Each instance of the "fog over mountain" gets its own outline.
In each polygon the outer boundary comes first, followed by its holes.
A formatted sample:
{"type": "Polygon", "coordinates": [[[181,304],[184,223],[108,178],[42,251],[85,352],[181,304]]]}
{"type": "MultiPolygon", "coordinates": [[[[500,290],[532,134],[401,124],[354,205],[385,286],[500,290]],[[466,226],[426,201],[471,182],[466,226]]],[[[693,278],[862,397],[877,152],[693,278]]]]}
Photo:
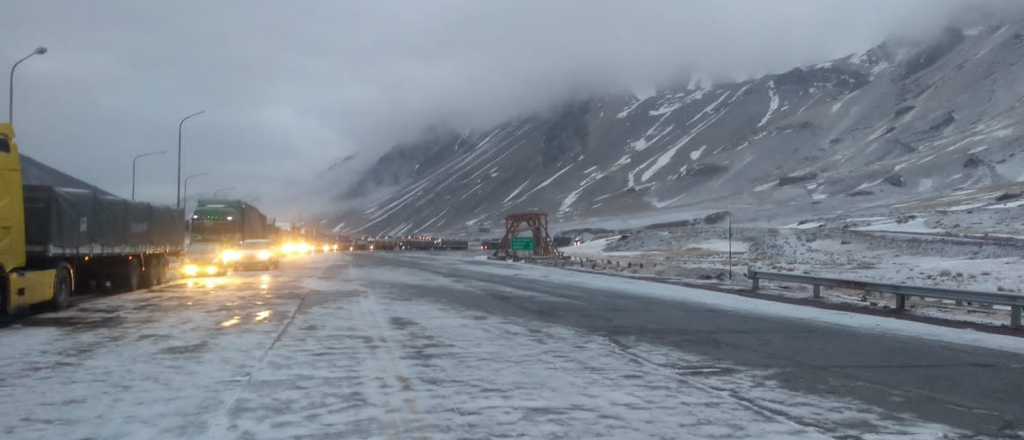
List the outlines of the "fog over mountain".
{"type": "Polygon", "coordinates": [[[729,80],[719,75],[679,75],[675,83],[645,94],[611,89],[566,98],[542,111],[524,112],[483,129],[433,128],[414,140],[397,145],[366,171],[342,161],[324,173],[343,181],[359,176],[356,185],[323,185],[335,195],[337,229],[388,235],[472,231],[476,225],[495,226],[506,212],[532,210],[548,212],[560,223],[585,223],[597,218],[619,221],[631,216],[678,219],[690,214],[742,207],[764,221],[893,206],[969,191],[994,192],[1020,181],[1024,175],[1018,126],[1024,102],[1019,62],[1024,48],[1021,9],[1012,7],[997,14],[964,12],[938,31],[902,32],[856,52],[829,60],[818,60],[766,75],[729,80]]]}
{"type": "MultiPolygon", "coordinates": [[[[565,1],[471,1],[463,0],[346,2],[320,1],[276,3],[182,1],[153,4],[124,0],[85,2],[42,0],[0,5],[3,16],[1,60],[9,65],[42,44],[51,51],[18,67],[16,120],[22,148],[42,161],[121,195],[129,192],[131,156],[142,152],[175,149],[179,118],[202,108],[208,112],[186,125],[184,172],[214,172],[214,176],[195,182],[195,192],[234,185],[242,197],[258,197],[269,207],[308,193],[309,178],[333,162],[352,155],[351,164],[366,168],[396,143],[413,140],[428,127],[479,130],[515,116],[545,110],[558,103],[612,90],[648,94],[694,73],[705,82],[751,78],[861,50],[895,34],[918,36],[936,31],[954,15],[992,3],[948,0],[867,1],[813,0],[565,1]]],[[[174,201],[174,154],[145,160],[138,192],[142,197],[163,202],[174,201]]],[[[320,205],[315,196],[307,204],[320,205]]]]}

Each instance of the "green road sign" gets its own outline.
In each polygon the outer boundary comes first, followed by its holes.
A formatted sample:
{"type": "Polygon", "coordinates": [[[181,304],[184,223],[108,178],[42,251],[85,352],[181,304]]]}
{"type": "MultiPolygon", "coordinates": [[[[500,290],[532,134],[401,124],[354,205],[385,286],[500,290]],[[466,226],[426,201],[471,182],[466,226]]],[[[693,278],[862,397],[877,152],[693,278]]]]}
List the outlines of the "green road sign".
{"type": "Polygon", "coordinates": [[[535,240],[531,237],[513,237],[511,240],[511,250],[516,251],[526,251],[533,252],[535,249],[535,240]]]}

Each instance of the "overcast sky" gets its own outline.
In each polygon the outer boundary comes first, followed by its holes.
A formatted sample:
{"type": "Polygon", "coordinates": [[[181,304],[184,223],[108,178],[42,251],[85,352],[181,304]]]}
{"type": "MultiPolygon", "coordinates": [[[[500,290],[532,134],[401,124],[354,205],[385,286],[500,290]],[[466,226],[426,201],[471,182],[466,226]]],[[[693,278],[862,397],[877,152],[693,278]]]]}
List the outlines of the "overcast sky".
{"type": "Polygon", "coordinates": [[[355,152],[365,162],[432,123],[474,128],[543,108],[568,96],[612,90],[641,90],[672,82],[690,70],[738,77],[770,73],[863,50],[891,34],[924,32],[943,24],[955,7],[977,2],[946,0],[517,0],[299,1],[209,0],[142,1],[134,0],[5,0],[0,7],[0,66],[8,66],[41,44],[51,51],[22,63],[16,74],[15,121],[22,150],[35,158],[120,195],[129,195],[133,155],[167,149],[167,155],[140,160],[138,198],[174,204],[177,121],[195,111],[207,112],[185,124],[183,173],[212,172],[212,176],[192,180],[192,192],[235,186],[240,194],[274,204],[279,194],[301,188],[336,159],[355,152]]]}

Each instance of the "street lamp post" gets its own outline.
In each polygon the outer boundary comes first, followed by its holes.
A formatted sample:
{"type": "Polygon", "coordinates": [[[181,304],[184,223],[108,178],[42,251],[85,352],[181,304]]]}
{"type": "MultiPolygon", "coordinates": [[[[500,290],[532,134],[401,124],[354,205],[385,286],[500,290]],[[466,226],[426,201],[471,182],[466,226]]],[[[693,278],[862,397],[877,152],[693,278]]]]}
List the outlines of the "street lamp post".
{"type": "Polygon", "coordinates": [[[183,202],[184,206],[185,204],[185,209],[187,209],[187,185],[190,178],[199,177],[208,175],[211,173],[197,173],[199,174],[193,174],[188,176],[184,179],[183,202]]]}
{"type": "Polygon", "coordinates": [[[136,173],[136,167],[138,159],[143,157],[150,156],[165,154],[167,151],[161,151],[157,152],[154,152],[137,155],[133,160],[132,179],[132,183],[131,200],[135,201],[135,195],[136,173]]]}
{"type": "Polygon", "coordinates": [[[31,57],[37,55],[44,55],[49,50],[45,47],[40,46],[31,53],[18,61],[12,66],[9,81],[9,113],[8,120],[13,126],[13,106],[14,84],[14,76],[15,70],[19,64],[31,57]]]}
{"type": "Polygon", "coordinates": [[[182,125],[188,120],[205,112],[205,109],[187,116],[182,119],[179,124],[177,159],[177,196],[176,207],[181,208],[181,165],[182,151],[181,147],[182,133],[182,125]]]}
{"type": "Polygon", "coordinates": [[[215,190],[214,194],[214,198],[217,198],[219,193],[223,191],[235,190],[237,188],[233,187],[225,187],[227,188],[222,188],[215,190]]]}

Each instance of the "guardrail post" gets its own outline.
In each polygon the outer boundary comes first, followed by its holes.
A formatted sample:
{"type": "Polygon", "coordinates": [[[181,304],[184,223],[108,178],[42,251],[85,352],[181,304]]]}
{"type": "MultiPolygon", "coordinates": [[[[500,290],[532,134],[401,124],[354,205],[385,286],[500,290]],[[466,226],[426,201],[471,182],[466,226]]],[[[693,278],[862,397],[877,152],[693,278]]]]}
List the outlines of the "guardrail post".
{"type": "Polygon", "coordinates": [[[1011,306],[1011,328],[1018,329],[1022,327],[1022,309],[1024,306],[1011,306]]]}
{"type": "Polygon", "coordinates": [[[752,291],[754,292],[758,291],[759,287],[759,279],[757,275],[756,271],[754,271],[752,267],[748,267],[747,275],[750,280],[751,278],[752,284],[752,291]]]}
{"type": "Polygon", "coordinates": [[[896,297],[896,309],[899,310],[905,310],[906,308],[906,295],[901,294],[897,294],[896,297]]]}
{"type": "Polygon", "coordinates": [[[822,296],[821,291],[821,286],[819,285],[813,285],[813,297],[816,299],[821,299],[822,296]]]}

